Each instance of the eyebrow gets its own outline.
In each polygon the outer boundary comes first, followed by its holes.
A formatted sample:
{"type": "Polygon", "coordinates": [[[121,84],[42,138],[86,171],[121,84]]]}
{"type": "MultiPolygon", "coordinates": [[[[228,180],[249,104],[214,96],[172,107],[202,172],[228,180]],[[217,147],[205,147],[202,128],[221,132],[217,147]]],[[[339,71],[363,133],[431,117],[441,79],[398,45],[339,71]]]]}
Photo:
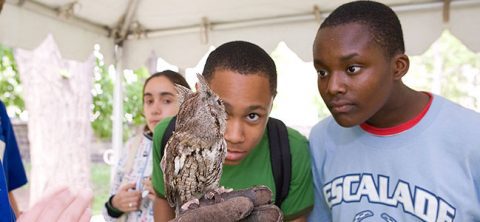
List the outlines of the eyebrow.
{"type": "Polygon", "coordinates": [[[347,61],[353,58],[354,57],[358,56],[360,54],[356,53],[350,53],[352,54],[348,54],[340,57],[340,60],[345,61],[347,61]]]}
{"type": "MultiPolygon", "coordinates": [[[[359,55],[358,53],[350,53],[352,54],[348,54],[340,57],[340,60],[344,62],[349,60],[359,55]]],[[[314,59],[313,63],[316,65],[324,66],[323,62],[322,61],[318,59],[314,59]]]]}
{"type": "MultiPolygon", "coordinates": [[[[250,105],[252,106],[248,106],[247,109],[249,111],[251,111],[259,109],[263,111],[267,111],[268,110],[264,107],[260,105],[250,105]]],[[[232,105],[224,101],[224,105],[226,109],[232,109],[232,105]]]]}
{"type": "MultiPolygon", "coordinates": [[[[162,92],[161,91],[160,96],[175,96],[173,93],[169,92],[162,92]]],[[[153,96],[151,93],[147,92],[145,94],[144,92],[144,97],[147,96],[153,96]]]]}

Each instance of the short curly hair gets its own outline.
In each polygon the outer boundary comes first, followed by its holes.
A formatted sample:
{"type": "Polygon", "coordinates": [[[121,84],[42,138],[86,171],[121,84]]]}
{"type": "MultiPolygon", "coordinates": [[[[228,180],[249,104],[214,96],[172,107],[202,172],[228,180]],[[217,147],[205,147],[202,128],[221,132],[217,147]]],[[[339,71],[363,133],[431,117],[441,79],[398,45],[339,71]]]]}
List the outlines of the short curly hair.
{"type": "Polygon", "coordinates": [[[252,43],[244,41],[234,41],[223,44],[210,53],[206,61],[205,66],[203,71],[203,75],[208,82],[213,78],[213,73],[218,70],[228,70],[237,72],[244,75],[249,74],[258,74],[267,77],[269,81],[269,88],[272,95],[276,95],[277,81],[277,73],[275,64],[272,58],[260,47],[252,43]]]}
{"type": "Polygon", "coordinates": [[[341,5],[337,8],[324,20],[319,29],[338,26],[350,23],[358,23],[363,24],[369,27],[369,31],[376,43],[383,47],[387,56],[391,57],[399,53],[405,53],[405,49],[402,28],[398,17],[391,8],[381,3],[372,1],[356,1],[341,5]]]}

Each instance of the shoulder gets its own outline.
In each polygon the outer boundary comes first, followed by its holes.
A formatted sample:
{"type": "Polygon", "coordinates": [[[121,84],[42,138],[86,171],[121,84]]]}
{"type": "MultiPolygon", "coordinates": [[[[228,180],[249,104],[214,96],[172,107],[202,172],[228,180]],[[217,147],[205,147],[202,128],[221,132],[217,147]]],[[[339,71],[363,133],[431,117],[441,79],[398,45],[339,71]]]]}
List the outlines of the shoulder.
{"type": "Polygon", "coordinates": [[[327,137],[327,133],[330,134],[329,132],[332,131],[337,131],[342,128],[340,128],[340,127],[333,118],[332,116],[329,116],[319,122],[313,126],[312,130],[310,131],[309,138],[310,147],[319,145],[320,144],[324,142],[327,137]]]}
{"type": "Polygon", "coordinates": [[[301,133],[294,129],[289,127],[287,127],[288,137],[291,155],[292,155],[292,159],[295,159],[296,156],[309,156],[308,147],[308,141],[306,137],[301,134],[301,133]]]}
{"type": "Polygon", "coordinates": [[[170,123],[172,121],[173,117],[167,117],[165,118],[157,124],[154,130],[153,140],[157,142],[161,142],[162,138],[163,140],[163,136],[165,132],[165,131],[170,123]]]}
{"type": "Polygon", "coordinates": [[[327,129],[327,128],[336,126],[337,125],[335,121],[332,116],[329,116],[320,121],[312,127],[312,130],[310,131],[309,140],[310,140],[315,137],[319,134],[324,134],[327,129]]]}
{"type": "Polygon", "coordinates": [[[478,132],[480,129],[480,113],[476,112],[473,110],[464,107],[440,96],[435,95],[433,102],[429,111],[427,114],[427,121],[431,121],[431,129],[438,133],[448,135],[449,137],[461,139],[462,141],[466,141],[469,138],[474,140],[479,141],[478,132]]]}
{"type": "Polygon", "coordinates": [[[298,131],[292,128],[288,127],[287,126],[288,138],[291,144],[299,144],[308,143],[308,141],[306,137],[304,136],[298,131]]]}
{"type": "Polygon", "coordinates": [[[136,134],[128,139],[125,144],[126,144],[126,145],[129,149],[133,146],[138,145],[142,140],[144,136],[142,134],[138,133],[136,133],[136,134]]]}
{"type": "Polygon", "coordinates": [[[476,124],[480,123],[480,113],[479,113],[475,111],[464,107],[441,96],[435,95],[434,98],[439,105],[437,107],[441,110],[440,114],[443,115],[449,116],[449,118],[444,120],[453,122],[453,121],[457,122],[461,124],[467,123],[468,124],[476,124]]]}
{"type": "Polygon", "coordinates": [[[8,117],[9,118],[6,111],[6,108],[2,101],[0,101],[0,119],[1,117],[0,125],[1,123],[1,122],[6,121],[7,121],[8,117]]]}
{"type": "Polygon", "coordinates": [[[4,111],[6,109],[4,104],[3,101],[0,100],[0,109],[3,113],[3,109],[4,111]]]}

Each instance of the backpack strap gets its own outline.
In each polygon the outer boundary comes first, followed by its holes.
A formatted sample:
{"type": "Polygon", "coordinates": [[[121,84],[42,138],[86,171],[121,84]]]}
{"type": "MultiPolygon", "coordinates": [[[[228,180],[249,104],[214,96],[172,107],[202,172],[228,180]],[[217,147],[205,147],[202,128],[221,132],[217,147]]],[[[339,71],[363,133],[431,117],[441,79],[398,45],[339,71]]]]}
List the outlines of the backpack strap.
{"type": "Polygon", "coordinates": [[[176,116],[174,116],[169,123],[167,127],[164,132],[161,143],[160,152],[160,153],[163,157],[163,153],[166,145],[168,141],[173,134],[175,128],[176,120],[176,116]]]}
{"type": "Polygon", "coordinates": [[[282,203],[288,195],[291,177],[291,158],[290,147],[288,137],[288,133],[286,125],[281,121],[277,119],[270,117],[267,123],[267,127],[268,133],[271,162],[273,175],[274,176],[276,192],[275,204],[280,208],[282,203]]]}

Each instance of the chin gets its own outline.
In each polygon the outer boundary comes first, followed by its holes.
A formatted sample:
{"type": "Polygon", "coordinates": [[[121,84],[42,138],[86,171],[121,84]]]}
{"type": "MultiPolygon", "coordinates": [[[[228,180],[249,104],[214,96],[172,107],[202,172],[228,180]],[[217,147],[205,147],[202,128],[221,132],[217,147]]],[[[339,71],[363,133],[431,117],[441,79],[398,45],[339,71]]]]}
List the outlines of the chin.
{"type": "Polygon", "coordinates": [[[239,165],[243,159],[239,160],[229,160],[225,159],[224,164],[225,165],[239,165]]]}
{"type": "Polygon", "coordinates": [[[359,125],[360,125],[361,122],[353,120],[349,118],[345,118],[341,116],[337,116],[333,115],[334,118],[337,123],[338,124],[343,127],[348,128],[353,127],[359,125]]]}

